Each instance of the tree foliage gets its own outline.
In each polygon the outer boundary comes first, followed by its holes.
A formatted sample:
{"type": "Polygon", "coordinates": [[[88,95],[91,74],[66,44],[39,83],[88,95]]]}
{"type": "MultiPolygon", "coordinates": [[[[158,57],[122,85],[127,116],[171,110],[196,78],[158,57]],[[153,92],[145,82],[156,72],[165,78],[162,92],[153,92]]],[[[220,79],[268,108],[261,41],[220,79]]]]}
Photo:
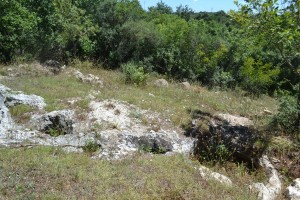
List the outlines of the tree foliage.
{"type": "Polygon", "coordinates": [[[28,55],[39,60],[55,59],[67,63],[74,58],[87,59],[98,62],[109,68],[119,68],[125,63],[134,63],[148,72],[154,71],[180,80],[187,79],[200,82],[206,85],[223,89],[241,87],[251,93],[259,94],[266,93],[272,94],[279,89],[293,90],[290,85],[295,85],[300,81],[298,69],[300,60],[299,53],[300,47],[299,36],[299,1],[293,0],[284,0],[282,5],[276,0],[249,0],[239,6],[239,10],[229,15],[222,11],[216,12],[196,12],[187,6],[179,5],[174,13],[171,7],[161,1],[147,10],[143,10],[138,0],[42,0],[38,1],[26,0],[2,0],[0,4],[0,61],[5,62],[12,61],[18,57],[28,55]]]}

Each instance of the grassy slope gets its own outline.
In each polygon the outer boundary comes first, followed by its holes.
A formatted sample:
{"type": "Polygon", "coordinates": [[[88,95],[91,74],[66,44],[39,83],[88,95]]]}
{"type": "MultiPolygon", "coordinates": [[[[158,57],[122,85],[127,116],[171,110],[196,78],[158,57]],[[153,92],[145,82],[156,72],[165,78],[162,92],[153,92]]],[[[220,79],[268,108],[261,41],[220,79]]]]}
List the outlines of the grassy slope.
{"type": "Polygon", "coordinates": [[[0,159],[0,198],[3,199],[256,199],[249,194],[245,185],[231,188],[227,188],[215,182],[208,182],[202,179],[198,171],[194,168],[198,163],[187,159],[180,155],[170,156],[143,154],[137,154],[135,157],[120,161],[109,162],[109,161],[94,160],[83,154],[67,154],[58,149],[45,148],[21,149],[0,149],[1,158],[0,159]]]}
{"type": "MultiPolygon", "coordinates": [[[[256,177],[246,174],[243,167],[234,167],[228,173],[237,185],[232,188],[225,188],[217,183],[204,181],[195,168],[199,163],[191,161],[179,155],[169,157],[157,155],[139,154],[135,157],[120,161],[114,162],[95,160],[90,159],[87,155],[73,154],[66,154],[57,149],[43,147],[28,149],[0,149],[0,199],[110,199],[237,199],[256,199],[247,192],[247,184],[256,177]]],[[[180,125],[189,119],[188,108],[196,108],[213,113],[218,112],[224,112],[241,115],[253,118],[266,108],[274,112],[276,111],[276,101],[268,97],[264,97],[257,99],[251,99],[247,97],[241,97],[241,93],[220,91],[210,91],[202,87],[198,86],[190,90],[179,89],[175,84],[168,88],[155,88],[151,83],[155,77],[150,78],[148,86],[142,87],[137,87],[133,85],[124,85],[120,72],[87,68],[83,63],[78,66],[83,73],[92,73],[102,78],[105,83],[105,87],[101,88],[80,82],[65,73],[55,76],[47,76],[35,74],[18,77],[13,80],[4,80],[0,82],[15,90],[20,90],[30,94],[35,94],[43,96],[48,104],[47,111],[64,108],[68,108],[67,99],[75,97],[86,97],[91,90],[100,91],[96,99],[104,99],[111,98],[123,100],[136,105],[142,108],[160,112],[167,117],[171,118],[175,125],[180,125]],[[154,94],[154,98],[149,93],[154,94]]],[[[87,102],[83,102],[76,105],[81,109],[87,109],[87,102]]],[[[227,173],[221,168],[222,173],[227,173]]]]}

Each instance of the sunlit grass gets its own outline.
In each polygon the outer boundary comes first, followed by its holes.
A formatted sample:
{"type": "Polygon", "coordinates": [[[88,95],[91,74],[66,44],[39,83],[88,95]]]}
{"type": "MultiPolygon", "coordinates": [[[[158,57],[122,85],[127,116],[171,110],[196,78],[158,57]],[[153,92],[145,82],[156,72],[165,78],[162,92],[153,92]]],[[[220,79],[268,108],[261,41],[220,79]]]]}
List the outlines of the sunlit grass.
{"type": "Polygon", "coordinates": [[[188,159],[180,155],[168,156],[144,154],[138,154],[134,157],[119,161],[113,161],[93,160],[85,154],[64,153],[62,150],[54,148],[38,147],[30,149],[0,149],[1,156],[0,161],[0,198],[3,199],[105,199],[214,199],[256,199],[247,191],[247,187],[243,186],[225,187],[213,181],[208,182],[202,179],[197,168],[199,163],[188,159]]]}

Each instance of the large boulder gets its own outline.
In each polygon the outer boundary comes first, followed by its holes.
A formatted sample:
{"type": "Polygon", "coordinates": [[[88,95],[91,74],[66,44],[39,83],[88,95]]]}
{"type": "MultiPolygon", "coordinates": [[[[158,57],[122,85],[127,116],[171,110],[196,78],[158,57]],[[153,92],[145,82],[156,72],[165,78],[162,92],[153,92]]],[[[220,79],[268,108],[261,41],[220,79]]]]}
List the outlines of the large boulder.
{"type": "Polygon", "coordinates": [[[164,132],[166,131],[158,132],[151,131],[149,132],[136,132],[132,131],[109,130],[98,133],[100,136],[101,147],[101,151],[98,157],[112,160],[121,159],[129,155],[131,155],[139,151],[142,151],[157,154],[174,153],[178,153],[187,154],[191,153],[194,141],[190,138],[186,138],[181,136],[176,133],[172,132],[164,132]]]}
{"type": "Polygon", "coordinates": [[[204,113],[200,111],[194,111],[193,116],[193,121],[189,125],[185,127],[186,131],[186,135],[197,138],[197,143],[194,150],[194,153],[199,159],[215,161],[221,161],[218,159],[230,159],[247,163],[252,167],[259,167],[259,160],[264,150],[264,143],[265,138],[253,128],[253,122],[247,118],[226,114],[220,114],[213,116],[207,113],[204,113]]]}
{"type": "Polygon", "coordinates": [[[36,107],[40,109],[43,109],[46,105],[44,98],[41,97],[36,95],[26,95],[19,91],[13,91],[5,86],[0,84],[0,93],[4,98],[4,102],[6,106],[10,107],[21,104],[30,105],[28,106],[36,107]]]}
{"type": "Polygon", "coordinates": [[[73,122],[74,116],[74,112],[70,110],[62,110],[58,111],[54,111],[43,115],[36,115],[32,116],[31,123],[37,130],[42,131],[50,135],[55,133],[55,135],[61,135],[72,134],[73,132],[73,128],[74,120],[73,122]]]}
{"type": "Polygon", "coordinates": [[[43,65],[50,71],[54,73],[54,74],[58,74],[60,72],[64,69],[65,69],[66,66],[61,64],[61,63],[56,60],[47,60],[43,65]]]}

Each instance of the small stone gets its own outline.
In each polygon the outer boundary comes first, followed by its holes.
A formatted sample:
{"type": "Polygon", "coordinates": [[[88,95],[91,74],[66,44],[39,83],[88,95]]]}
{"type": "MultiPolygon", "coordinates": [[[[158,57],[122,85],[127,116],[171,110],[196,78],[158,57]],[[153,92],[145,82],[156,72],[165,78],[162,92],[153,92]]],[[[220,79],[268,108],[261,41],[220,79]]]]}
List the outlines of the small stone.
{"type": "Polygon", "coordinates": [[[155,86],[160,87],[168,87],[169,85],[168,81],[164,79],[159,79],[155,81],[154,84],[155,86]]]}
{"type": "Polygon", "coordinates": [[[266,109],[264,109],[263,113],[264,111],[264,114],[268,115],[272,115],[273,114],[270,110],[266,109]]]}
{"type": "Polygon", "coordinates": [[[184,82],[182,82],[178,84],[181,88],[186,89],[190,89],[191,87],[190,83],[186,81],[184,82]]]}

